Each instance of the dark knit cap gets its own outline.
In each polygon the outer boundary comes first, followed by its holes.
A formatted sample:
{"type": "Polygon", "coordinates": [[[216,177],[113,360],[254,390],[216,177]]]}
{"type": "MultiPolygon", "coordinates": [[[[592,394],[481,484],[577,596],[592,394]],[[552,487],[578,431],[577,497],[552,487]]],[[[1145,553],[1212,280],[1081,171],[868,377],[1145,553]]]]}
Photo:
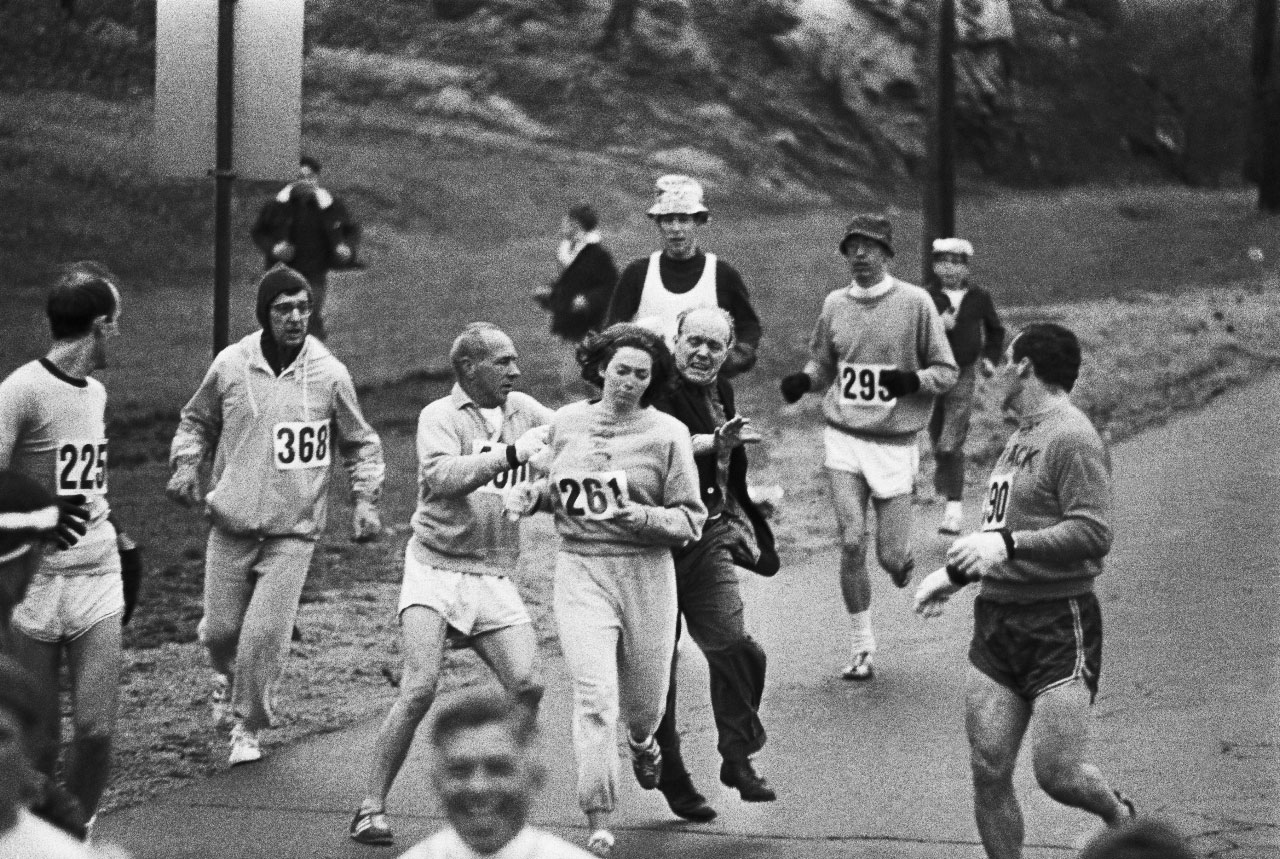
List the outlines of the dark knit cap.
{"type": "Polygon", "coordinates": [[[871,214],[859,214],[854,217],[845,228],[844,236],[839,245],[841,254],[845,253],[845,247],[849,239],[855,236],[859,236],[873,240],[884,246],[890,256],[895,255],[892,240],[892,226],[890,221],[881,215],[871,214]]]}
{"type": "Polygon", "coordinates": [[[270,307],[275,298],[282,294],[286,294],[305,289],[310,296],[311,290],[310,284],[303,275],[282,263],[277,263],[262,276],[257,288],[256,317],[264,330],[270,330],[270,307]]]}

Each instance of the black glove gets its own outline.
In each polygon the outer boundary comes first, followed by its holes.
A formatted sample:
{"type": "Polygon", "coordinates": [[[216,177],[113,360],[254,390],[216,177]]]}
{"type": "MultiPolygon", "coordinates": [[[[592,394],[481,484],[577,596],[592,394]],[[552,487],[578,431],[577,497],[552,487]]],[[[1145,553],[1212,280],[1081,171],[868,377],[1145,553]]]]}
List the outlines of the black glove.
{"type": "Polygon", "coordinates": [[[914,371],[904,371],[896,369],[887,369],[880,372],[880,387],[892,397],[896,398],[915,393],[920,389],[921,385],[918,373],[914,371]]]}
{"type": "Polygon", "coordinates": [[[137,605],[141,584],[145,574],[145,564],[141,548],[125,534],[121,533],[118,538],[125,609],[122,619],[122,626],[128,624],[137,605]]]}
{"type": "Polygon", "coordinates": [[[788,403],[794,403],[800,400],[804,394],[810,391],[812,387],[812,380],[805,371],[784,377],[780,383],[780,389],[784,400],[788,403]]]}
{"type": "Polygon", "coordinates": [[[59,512],[57,524],[53,535],[53,539],[59,550],[65,550],[75,545],[86,532],[89,512],[84,495],[57,497],[56,502],[59,512]]]}

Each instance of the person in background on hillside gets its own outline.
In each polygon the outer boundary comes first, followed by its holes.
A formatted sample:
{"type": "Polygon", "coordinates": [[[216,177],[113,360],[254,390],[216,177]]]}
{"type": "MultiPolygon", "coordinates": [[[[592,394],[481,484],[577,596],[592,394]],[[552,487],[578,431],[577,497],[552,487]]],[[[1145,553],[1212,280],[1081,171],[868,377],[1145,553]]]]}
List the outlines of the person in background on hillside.
{"type": "Polygon", "coordinates": [[[311,286],[311,311],[307,332],[323,341],[327,335],[323,313],[327,292],[327,281],[329,270],[354,266],[360,235],[359,226],[352,220],[344,203],[337,195],[320,186],[321,164],[315,158],[304,155],[300,160],[296,179],[281,190],[263,206],[251,231],[251,238],[264,254],[266,269],[282,262],[302,274],[311,286]]]}
{"type": "Polygon", "coordinates": [[[530,808],[545,783],[545,770],[536,755],[534,724],[524,716],[518,700],[508,693],[492,689],[468,689],[441,701],[432,729],[430,777],[450,826],[404,852],[400,859],[476,859],[487,855],[507,859],[593,859],[590,854],[554,835],[527,825],[530,808]]]}
{"type": "Polygon", "coordinates": [[[603,244],[598,230],[599,216],[593,207],[585,202],[570,207],[562,222],[562,239],[557,252],[561,273],[553,283],[535,292],[534,297],[550,314],[550,332],[570,345],[570,349],[562,350],[561,383],[562,393],[567,395],[580,390],[584,384],[575,353],[576,347],[587,335],[600,329],[618,277],[617,269],[611,254],[603,244]]]}
{"type": "MultiPolygon", "coordinates": [[[[755,769],[750,756],[762,750],[767,736],[759,715],[767,661],[763,649],[746,630],[738,577],[739,567],[770,577],[780,568],[772,531],[748,494],[746,444],[761,440],[746,418],[736,413],[733,388],[719,373],[733,346],[733,321],[727,312],[715,306],[685,310],[678,319],[675,351],[676,385],[654,405],[681,421],[690,432],[707,519],[699,540],[674,550],[678,605],[690,635],[704,653],[709,667],[711,708],[717,731],[721,783],[737,789],[744,802],[775,801],[777,793],[755,769]]],[[[659,787],[673,812],[689,820],[706,821],[717,815],[694,785],[682,759],[676,722],[677,660],[673,658],[665,715],[656,735],[664,759],[659,787]]]]}
{"type": "Polygon", "coordinates": [[[865,214],[852,218],[838,247],[850,266],[851,284],[828,295],[809,343],[811,357],[804,370],[781,380],[782,396],[791,404],[811,390],[823,393],[825,459],[842,546],[840,580],[842,595],[852,622],[851,659],[840,675],[848,680],[865,681],[874,677],[873,659],[877,646],[870,618],[871,588],[867,565],[866,509],[869,501],[875,510],[877,557],[897,588],[907,587],[915,564],[910,542],[913,529],[912,496],[918,465],[917,434],[927,423],[934,398],[954,386],[958,371],[940,319],[926,290],[891,277],[887,266],[894,253],[891,222],[879,215],[865,214]]]}
{"type": "Polygon", "coordinates": [[[414,535],[406,545],[403,583],[398,610],[404,668],[397,698],[380,729],[373,752],[365,796],[349,827],[350,838],[364,844],[391,844],[394,838],[385,816],[385,800],[411,746],[416,730],[434,701],[447,637],[470,643],[533,720],[543,691],[533,676],[537,642],[531,619],[513,579],[520,557],[519,523],[504,516],[503,494],[510,486],[529,479],[529,460],[545,449],[552,411],[513,387],[520,374],[515,346],[504,332],[488,322],[468,324],[454,341],[449,356],[457,380],[450,394],[427,405],[418,416],[418,500],[413,522],[414,535]]]}
{"type": "Polygon", "coordinates": [[[261,759],[260,732],[272,724],[271,691],[281,671],[312,554],[326,524],[331,465],[337,452],[349,474],[354,510],[352,526],[356,540],[374,539],[381,530],[377,507],[385,472],[380,440],[362,414],[348,369],[317,339],[306,334],[311,308],[311,284],[295,270],[279,263],[259,279],[255,312],[262,328],[220,352],[191,400],[184,406],[170,452],[169,498],[185,506],[203,506],[211,522],[205,557],[204,614],[198,629],[214,670],[213,715],[218,727],[232,720],[230,763],[235,766],[261,759]],[[202,493],[202,466],[212,459],[209,493],[202,493]]]}
{"type": "Polygon", "coordinates": [[[618,798],[618,721],[624,722],[635,777],[643,790],[658,788],[662,771],[661,749],[654,735],[663,717],[676,635],[678,604],[672,549],[698,540],[706,516],[688,430],[676,419],[651,406],[672,381],[673,362],[660,336],[638,325],[617,324],[588,339],[578,350],[584,377],[602,391],[600,399],[569,404],[555,413],[549,440],[549,480],[510,489],[504,502],[512,515],[527,515],[550,503],[561,540],[556,560],[554,610],[565,660],[573,680],[573,739],[578,768],[577,799],[589,822],[588,849],[600,857],[608,856],[616,841],[608,826],[618,798]]]}
{"type": "Polygon", "coordinates": [[[993,381],[1005,407],[1018,415],[1019,425],[992,468],[978,531],[957,539],[946,553],[947,566],[924,577],[915,595],[916,611],[928,618],[939,615],[949,597],[971,583],[981,583],[976,599],[966,687],[966,715],[977,829],[990,859],[1020,859],[1025,826],[1014,786],[1014,770],[1024,737],[1032,736],[1036,781],[1055,801],[1096,814],[1109,826],[1118,826],[1134,816],[1133,802],[1111,787],[1088,757],[1091,706],[1096,695],[1102,663],[1102,618],[1094,584],[1113,541],[1110,521],[1113,496],[1109,455],[1092,423],[1069,399],[1081,364],[1081,351],[1074,332],[1054,323],[1036,323],[1025,328],[1010,344],[1007,361],[993,381]]]}
{"type": "Polygon", "coordinates": [[[733,350],[725,362],[723,374],[730,378],[754,367],[762,329],[742,278],[736,270],[715,255],[702,252],[697,238],[710,217],[700,182],[684,175],[665,175],[656,181],[656,200],[647,213],[656,225],[664,248],[628,265],[622,273],[606,314],[605,323],[636,322],[661,334],[672,349],[679,313],[697,306],[718,306],[729,312],[735,323],[733,350]]]}
{"type": "Polygon", "coordinates": [[[931,284],[930,291],[943,322],[947,338],[959,369],[959,375],[955,387],[937,396],[929,423],[929,435],[935,462],[934,485],[936,493],[947,500],[939,533],[959,536],[963,522],[962,502],[965,480],[965,445],[972,412],[978,370],[989,377],[1003,355],[1005,331],[989,292],[971,283],[969,264],[974,252],[970,242],[957,238],[939,238],[932,243],[932,267],[936,280],[931,284]]]}
{"type": "MultiPolygon", "coordinates": [[[[119,535],[109,518],[105,389],[91,374],[108,366],[108,344],[119,332],[122,298],[115,276],[98,263],[84,262],[67,265],[58,275],[45,306],[54,342],[45,357],[19,367],[0,384],[0,469],[11,468],[35,480],[55,496],[64,515],[55,533],[57,550],[44,553],[22,600],[11,614],[13,653],[45,689],[59,690],[62,660],[66,660],[71,682],[73,737],[62,772],[68,790],[80,804],[90,827],[110,775],[112,742],[122,661],[121,618],[125,610],[119,535]]],[[[47,734],[39,769],[52,779],[60,744],[61,714],[56,693],[48,697],[49,710],[40,724],[47,734]]]]}

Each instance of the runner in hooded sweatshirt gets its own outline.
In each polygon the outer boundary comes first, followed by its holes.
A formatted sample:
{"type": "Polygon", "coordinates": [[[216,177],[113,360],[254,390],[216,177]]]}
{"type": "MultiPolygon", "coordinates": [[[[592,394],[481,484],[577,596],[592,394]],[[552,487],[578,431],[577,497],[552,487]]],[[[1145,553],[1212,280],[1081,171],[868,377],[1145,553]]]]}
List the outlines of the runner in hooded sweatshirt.
{"type": "Polygon", "coordinates": [[[213,694],[215,723],[232,722],[230,764],[241,764],[261,759],[260,732],[272,724],[271,692],[280,673],[312,554],[325,526],[331,462],[337,456],[349,474],[354,505],[353,529],[356,540],[372,539],[382,530],[376,507],[385,473],[380,440],[362,415],[348,369],[316,338],[306,334],[312,296],[307,279],[280,263],[264,274],[257,287],[257,317],[263,328],[220,352],[195,394],[185,407],[171,447],[169,497],[186,506],[202,505],[212,523],[206,553],[204,616],[198,629],[215,672],[213,694]],[[209,493],[202,494],[202,465],[212,459],[209,493]]]}

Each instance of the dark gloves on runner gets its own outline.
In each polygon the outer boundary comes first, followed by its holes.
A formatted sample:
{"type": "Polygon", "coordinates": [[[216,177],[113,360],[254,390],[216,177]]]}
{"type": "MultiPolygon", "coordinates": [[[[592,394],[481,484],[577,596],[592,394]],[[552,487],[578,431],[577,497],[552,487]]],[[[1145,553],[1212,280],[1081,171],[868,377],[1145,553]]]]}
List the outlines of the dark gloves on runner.
{"type": "Polygon", "coordinates": [[[59,512],[58,520],[53,535],[53,539],[59,550],[65,550],[75,545],[86,532],[89,510],[84,495],[58,497],[56,501],[59,512]]]}
{"type": "Polygon", "coordinates": [[[141,584],[145,574],[145,564],[141,548],[128,535],[121,532],[118,536],[118,542],[125,607],[121,626],[128,624],[137,606],[141,584]]]}
{"type": "Polygon", "coordinates": [[[918,373],[914,371],[905,371],[894,369],[881,370],[880,377],[880,386],[891,396],[895,398],[915,393],[920,389],[921,385],[918,373]]]}
{"type": "Polygon", "coordinates": [[[800,372],[784,377],[780,383],[780,389],[784,400],[788,403],[794,403],[800,400],[804,394],[811,390],[812,381],[806,372],[800,372]]]}

